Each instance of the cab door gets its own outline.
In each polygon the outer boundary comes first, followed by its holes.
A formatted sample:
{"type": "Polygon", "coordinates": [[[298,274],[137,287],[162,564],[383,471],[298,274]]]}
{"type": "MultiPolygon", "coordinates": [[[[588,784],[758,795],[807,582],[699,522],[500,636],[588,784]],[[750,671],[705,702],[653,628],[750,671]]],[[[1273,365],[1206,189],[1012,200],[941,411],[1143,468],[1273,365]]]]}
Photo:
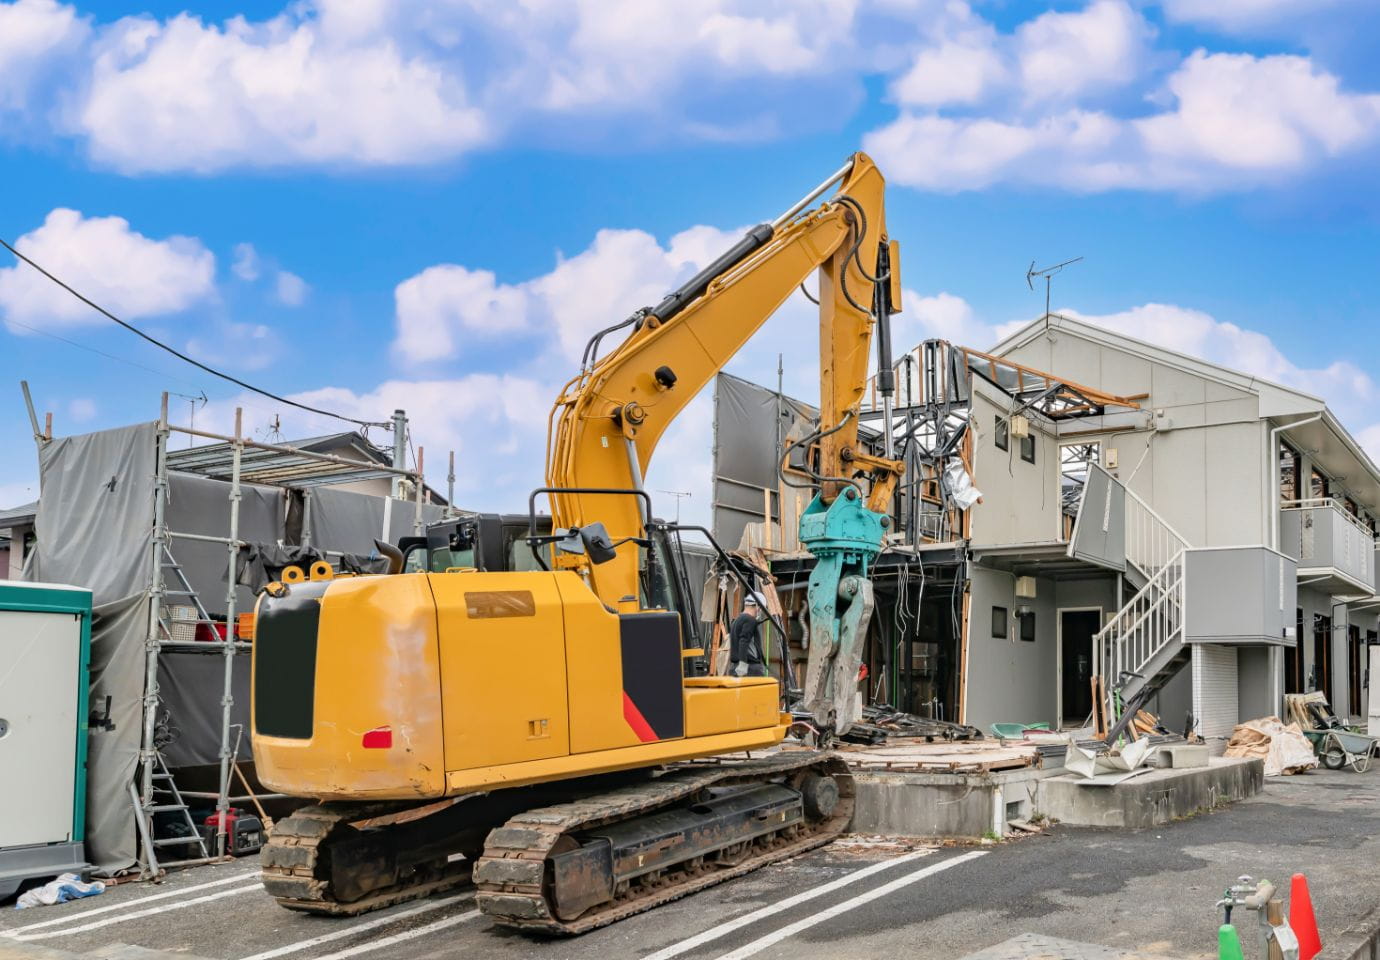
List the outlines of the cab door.
{"type": "Polygon", "coordinates": [[[569,753],[565,635],[560,598],[552,572],[458,572],[429,575],[437,609],[441,669],[445,767],[448,772],[563,756],[569,753]]]}

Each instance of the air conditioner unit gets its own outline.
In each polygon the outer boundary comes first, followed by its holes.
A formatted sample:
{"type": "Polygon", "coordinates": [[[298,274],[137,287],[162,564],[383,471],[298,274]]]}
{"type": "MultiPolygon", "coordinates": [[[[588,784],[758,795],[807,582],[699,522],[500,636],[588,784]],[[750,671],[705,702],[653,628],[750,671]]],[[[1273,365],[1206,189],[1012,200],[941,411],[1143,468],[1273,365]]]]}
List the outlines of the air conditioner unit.
{"type": "Polygon", "coordinates": [[[1010,436],[1019,439],[1030,436],[1030,422],[1028,418],[1020,414],[1013,414],[1009,419],[1009,430],[1010,436]]]}
{"type": "Polygon", "coordinates": [[[1036,598],[1036,578],[1029,576],[1021,576],[1016,578],[1015,595],[1018,599],[1032,599],[1036,598]]]}

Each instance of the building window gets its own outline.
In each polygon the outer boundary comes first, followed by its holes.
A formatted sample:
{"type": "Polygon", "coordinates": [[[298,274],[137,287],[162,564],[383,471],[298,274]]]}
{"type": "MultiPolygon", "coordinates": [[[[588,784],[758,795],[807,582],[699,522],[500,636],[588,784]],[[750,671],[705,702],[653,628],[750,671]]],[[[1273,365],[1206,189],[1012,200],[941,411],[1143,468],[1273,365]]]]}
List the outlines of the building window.
{"type": "Polygon", "coordinates": [[[1329,481],[1323,474],[1316,469],[1310,470],[1310,484],[1309,497],[1313,499],[1326,499],[1329,495],[1329,481]]]}
{"type": "Polygon", "coordinates": [[[1006,607],[992,606],[991,623],[991,634],[993,638],[1007,639],[1008,635],[1008,612],[1006,607]]]}
{"type": "Polygon", "coordinates": [[[995,417],[994,438],[995,447],[1006,452],[1009,448],[1009,425],[1007,420],[1003,417],[999,415],[995,417]]]}
{"type": "Polygon", "coordinates": [[[1036,463],[1035,452],[1035,438],[1033,433],[1020,438],[1020,455],[1022,460],[1032,464],[1036,463]]]}
{"type": "Polygon", "coordinates": [[[1036,628],[1035,615],[1034,611],[1030,611],[1022,615],[1019,619],[1020,626],[1019,635],[1021,641],[1032,642],[1036,641],[1036,628]]]}
{"type": "Polygon", "coordinates": [[[1300,499],[1299,491],[1300,459],[1298,452],[1285,442],[1281,442],[1279,450],[1279,460],[1280,472],[1279,485],[1281,502],[1286,503],[1300,499]]]}

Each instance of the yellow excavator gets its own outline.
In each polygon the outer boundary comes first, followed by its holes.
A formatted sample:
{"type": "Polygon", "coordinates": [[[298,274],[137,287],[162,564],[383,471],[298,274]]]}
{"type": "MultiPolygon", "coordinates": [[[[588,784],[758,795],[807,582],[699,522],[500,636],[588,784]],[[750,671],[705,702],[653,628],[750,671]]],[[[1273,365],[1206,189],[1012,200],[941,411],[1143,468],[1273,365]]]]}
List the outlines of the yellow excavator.
{"type": "Polygon", "coordinates": [[[780,745],[792,722],[772,677],[711,676],[676,546],[680,527],[656,520],[641,478],[670,422],[787,298],[818,273],[821,415],[818,432],[802,441],[804,481],[818,490],[800,522],[801,541],[818,557],[809,586],[809,659],[801,699],[824,738],[855,718],[860,647],[872,606],[868,568],[880,549],[900,463],[859,443],[858,421],[875,327],[883,396],[890,400],[888,318],[901,304],[897,247],[886,235],[883,176],[861,152],[775,221],[755,227],[730,250],[660,302],[596,334],[553,408],[544,487],[531,494],[524,563],[505,563],[493,537],[481,545],[482,525],[458,523],[406,547],[425,550],[426,560],[409,573],[403,548],[379,544],[392,561],[390,574],[270,585],[258,600],[252,683],[253,750],[259,779],[276,792],[316,801],[279,822],[262,854],[264,887],[286,908],[351,915],[472,881],[480,909],[503,925],[566,934],[583,932],[827,842],[847,827],[853,787],[843,764],[826,749],[763,750],[780,745]],[[538,526],[538,497],[550,497],[550,525],[538,526]],[[602,341],[627,330],[617,347],[600,357],[602,341]]]}

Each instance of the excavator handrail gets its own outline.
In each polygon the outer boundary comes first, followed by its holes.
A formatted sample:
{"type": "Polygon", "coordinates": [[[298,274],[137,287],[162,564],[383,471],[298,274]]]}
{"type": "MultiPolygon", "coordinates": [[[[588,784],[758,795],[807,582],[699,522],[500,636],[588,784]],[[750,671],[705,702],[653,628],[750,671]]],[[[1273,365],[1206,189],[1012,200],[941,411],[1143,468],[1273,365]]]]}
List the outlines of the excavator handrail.
{"type": "MultiPolygon", "coordinates": [[[[652,505],[650,496],[645,490],[633,488],[574,487],[547,486],[534,489],[529,497],[529,527],[527,541],[543,570],[549,570],[537,547],[551,540],[536,534],[536,499],[540,494],[563,493],[622,495],[632,494],[641,497],[645,504],[644,518],[652,517],[652,505]]],[[[644,534],[646,524],[650,520],[644,519],[644,534]]]]}

